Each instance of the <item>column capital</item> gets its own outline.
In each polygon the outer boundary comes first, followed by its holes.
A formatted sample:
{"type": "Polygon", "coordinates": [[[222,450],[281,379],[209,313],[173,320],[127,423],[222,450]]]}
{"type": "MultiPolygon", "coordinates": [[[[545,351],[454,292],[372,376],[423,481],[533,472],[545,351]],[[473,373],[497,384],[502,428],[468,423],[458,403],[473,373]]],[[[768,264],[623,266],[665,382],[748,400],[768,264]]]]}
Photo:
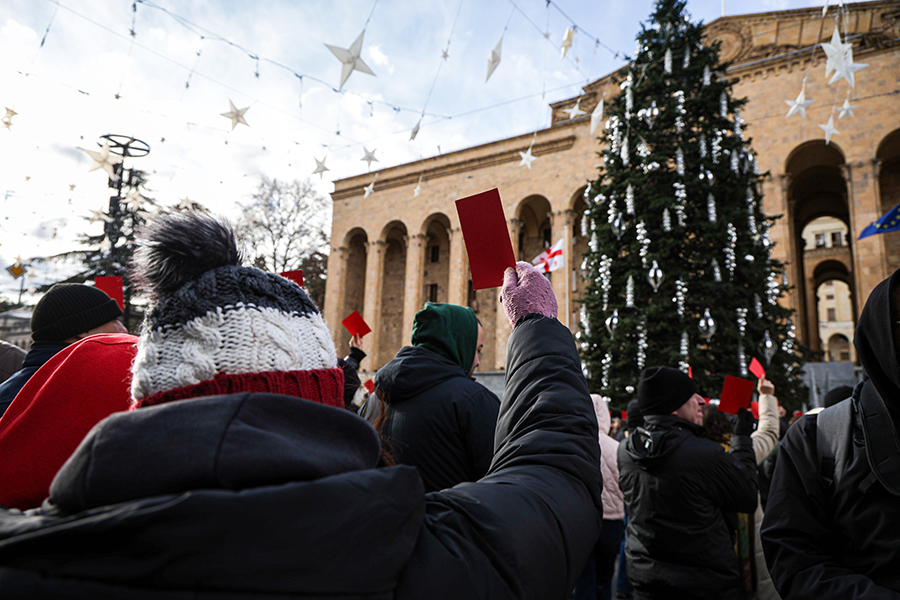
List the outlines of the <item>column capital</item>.
{"type": "Polygon", "coordinates": [[[876,179],[880,176],[880,172],[883,162],[880,158],[876,158],[871,159],[873,175],[876,179]]]}
{"type": "Polygon", "coordinates": [[[507,219],[513,233],[517,232],[525,224],[522,220],[514,217],[507,219]]]}

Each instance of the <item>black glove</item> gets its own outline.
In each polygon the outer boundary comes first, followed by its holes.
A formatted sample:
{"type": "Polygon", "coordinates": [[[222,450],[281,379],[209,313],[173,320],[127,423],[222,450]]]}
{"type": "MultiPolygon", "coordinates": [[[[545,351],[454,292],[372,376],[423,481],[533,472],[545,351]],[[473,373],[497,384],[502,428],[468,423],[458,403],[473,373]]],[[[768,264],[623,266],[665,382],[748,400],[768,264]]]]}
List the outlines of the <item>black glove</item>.
{"type": "Polygon", "coordinates": [[[751,411],[742,408],[738,410],[737,417],[734,428],[734,436],[749,436],[754,432],[755,420],[751,411]]]}

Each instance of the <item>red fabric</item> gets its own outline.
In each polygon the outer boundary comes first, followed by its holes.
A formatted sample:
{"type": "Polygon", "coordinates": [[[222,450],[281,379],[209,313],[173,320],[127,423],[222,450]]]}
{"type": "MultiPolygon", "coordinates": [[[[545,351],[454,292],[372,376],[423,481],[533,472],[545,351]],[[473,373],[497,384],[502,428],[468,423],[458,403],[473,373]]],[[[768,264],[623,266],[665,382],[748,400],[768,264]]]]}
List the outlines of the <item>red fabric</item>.
{"type": "Polygon", "coordinates": [[[130,404],[131,366],[137,351],[137,337],[125,334],[101,334],[88,337],[63,349],[40,368],[29,380],[10,405],[0,422],[0,504],[21,509],[38,507],[48,495],[50,483],[57,472],[94,425],[112,413],[127,410],[130,404]]]}
{"type": "Polygon", "coordinates": [[[264,392],[292,396],[335,407],[344,408],[343,394],[344,378],[342,368],[332,369],[283,371],[237,374],[218,374],[213,379],[151,395],[140,400],[131,408],[135,409],[162,404],[179,400],[209,396],[246,392],[259,393],[264,392]]]}

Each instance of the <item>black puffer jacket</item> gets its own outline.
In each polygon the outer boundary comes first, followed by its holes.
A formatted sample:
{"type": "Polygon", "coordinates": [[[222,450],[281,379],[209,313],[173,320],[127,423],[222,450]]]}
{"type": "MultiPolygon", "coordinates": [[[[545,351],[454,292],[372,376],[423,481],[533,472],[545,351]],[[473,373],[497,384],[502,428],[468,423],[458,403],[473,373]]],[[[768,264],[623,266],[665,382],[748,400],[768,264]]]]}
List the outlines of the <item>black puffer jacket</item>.
{"type": "Polygon", "coordinates": [[[818,600],[858,598],[900,600],[900,450],[898,444],[900,401],[900,350],[892,334],[900,314],[891,313],[890,291],[900,285],[900,270],[873,290],[860,317],[855,339],[858,355],[870,378],[858,386],[849,402],[852,416],[842,436],[846,460],[834,460],[839,464],[826,473],[817,447],[818,421],[827,412],[842,408],[839,404],[817,415],[807,415],[788,430],[779,451],[761,534],[764,551],[775,584],[783,598],[808,598],[818,600]]]}
{"type": "Polygon", "coordinates": [[[507,390],[497,432],[498,449],[489,474],[480,481],[426,496],[416,470],[405,466],[374,470],[380,452],[377,434],[366,422],[345,410],[273,394],[243,394],[188,400],[111,416],[96,427],[57,476],[50,493],[59,507],[34,513],[0,512],[0,591],[3,598],[182,599],[288,598],[357,599],[484,598],[563,599],[571,589],[598,535],[600,496],[597,426],[571,334],[559,322],[534,315],[520,322],[510,337],[507,390]]]}
{"type": "Polygon", "coordinates": [[[386,399],[387,415],[381,432],[390,442],[392,452],[398,463],[417,467],[427,492],[445,489],[465,481],[475,481],[484,476],[490,465],[493,454],[494,435],[500,404],[499,399],[484,386],[470,379],[460,365],[424,347],[412,346],[402,348],[393,360],[379,370],[374,383],[386,399]]]}
{"type": "Polygon", "coordinates": [[[740,591],[740,572],[731,531],[726,522],[725,513],[742,512],[753,513],[757,502],[756,464],[750,436],[734,436],[730,454],[715,442],[697,437],[703,428],[675,416],[645,416],[645,427],[639,428],[619,446],[618,457],[621,489],[624,495],[628,517],[626,540],[626,553],[629,578],[636,589],[636,597],[651,598],[693,597],[715,599],[735,597],[740,591]]]}

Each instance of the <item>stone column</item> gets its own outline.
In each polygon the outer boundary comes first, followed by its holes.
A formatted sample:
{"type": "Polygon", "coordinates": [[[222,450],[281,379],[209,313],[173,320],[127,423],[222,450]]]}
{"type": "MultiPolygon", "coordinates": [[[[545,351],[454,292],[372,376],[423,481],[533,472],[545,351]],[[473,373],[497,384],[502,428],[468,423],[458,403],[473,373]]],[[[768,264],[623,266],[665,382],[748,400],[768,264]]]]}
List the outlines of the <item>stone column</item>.
{"type": "Polygon", "coordinates": [[[329,276],[326,282],[326,297],[328,301],[325,306],[323,316],[328,326],[337,349],[340,356],[344,356],[349,347],[342,334],[347,332],[342,328],[341,321],[346,315],[341,314],[345,305],[346,291],[346,268],[349,250],[346,246],[332,247],[327,266],[329,276]]]}
{"type": "Polygon", "coordinates": [[[379,355],[380,331],[379,325],[382,297],[382,292],[384,261],[386,242],[379,240],[367,242],[367,256],[365,290],[365,307],[363,316],[368,324],[373,328],[370,339],[366,340],[366,347],[369,351],[370,357],[367,363],[370,369],[374,369],[383,364],[379,355]]]}
{"type": "Polygon", "coordinates": [[[403,236],[407,247],[406,256],[406,267],[403,312],[403,334],[402,343],[406,345],[410,341],[413,321],[415,313],[423,307],[422,295],[424,260],[424,248],[427,241],[427,236],[422,234],[403,236]]]}
{"type": "Polygon", "coordinates": [[[850,219],[851,234],[854,239],[853,251],[854,259],[854,280],[856,284],[854,292],[854,308],[858,314],[872,289],[886,277],[886,261],[884,240],[882,235],[871,236],[861,241],[855,239],[867,225],[878,219],[881,215],[880,199],[877,185],[879,161],[873,160],[870,175],[863,170],[864,163],[860,161],[853,166],[849,163],[842,166],[846,184],[850,219]],[[866,185],[866,179],[871,175],[875,180],[872,185],[866,185]]]}
{"type": "Polygon", "coordinates": [[[816,282],[811,271],[815,269],[810,268],[803,282],[806,292],[806,319],[807,339],[805,343],[810,350],[815,351],[820,350],[820,340],[818,326],[818,308],[816,282]]]}
{"type": "Polygon", "coordinates": [[[448,293],[448,303],[467,306],[468,292],[469,269],[463,237],[460,227],[452,227],[447,230],[450,246],[450,255],[448,293]]]}

